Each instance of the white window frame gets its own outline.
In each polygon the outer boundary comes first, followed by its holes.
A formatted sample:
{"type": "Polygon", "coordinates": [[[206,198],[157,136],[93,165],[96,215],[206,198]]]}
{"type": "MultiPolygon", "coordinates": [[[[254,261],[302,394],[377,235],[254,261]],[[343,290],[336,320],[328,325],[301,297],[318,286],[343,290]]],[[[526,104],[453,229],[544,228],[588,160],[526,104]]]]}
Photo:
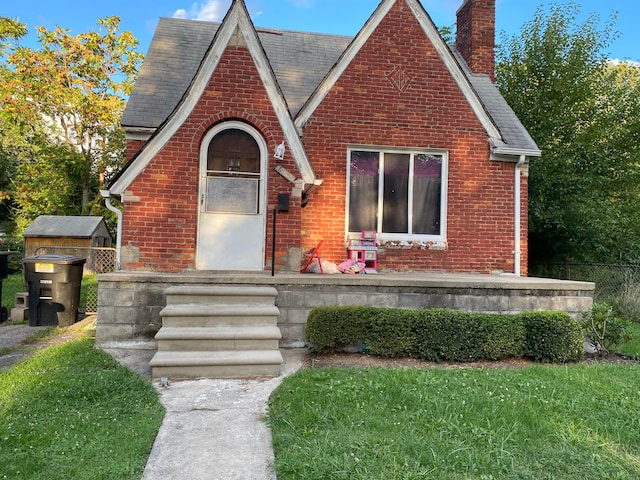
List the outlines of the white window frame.
{"type": "MultiPolygon", "coordinates": [[[[350,189],[351,171],[350,164],[352,151],[362,151],[380,153],[379,169],[384,172],[384,154],[410,154],[410,172],[413,172],[414,160],[416,155],[436,155],[442,157],[441,178],[440,225],[440,233],[436,235],[416,234],[382,233],[382,218],[384,183],[384,176],[379,173],[378,192],[378,208],[376,232],[378,242],[410,242],[437,243],[446,242],[447,232],[448,188],[448,167],[449,159],[447,150],[433,149],[416,149],[383,147],[352,145],[347,148],[346,169],[347,180],[346,184],[345,225],[346,239],[360,238],[361,232],[349,232],[350,217],[350,189]]],[[[413,175],[409,175],[409,201],[408,224],[411,229],[412,221],[413,175]]]]}

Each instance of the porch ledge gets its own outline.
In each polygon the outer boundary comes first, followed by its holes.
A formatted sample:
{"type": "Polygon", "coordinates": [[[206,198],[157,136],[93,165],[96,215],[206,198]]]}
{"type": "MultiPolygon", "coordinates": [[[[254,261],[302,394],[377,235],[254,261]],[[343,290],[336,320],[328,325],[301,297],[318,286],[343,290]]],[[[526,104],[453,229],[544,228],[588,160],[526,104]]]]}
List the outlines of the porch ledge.
{"type": "Polygon", "coordinates": [[[244,284],[272,286],[277,285],[297,285],[320,286],[326,285],[357,286],[441,288],[464,289],[498,289],[521,290],[536,289],[574,291],[583,291],[591,297],[596,285],[590,282],[574,281],[535,277],[519,277],[507,274],[495,275],[488,275],[465,273],[421,272],[363,274],[352,275],[342,274],[313,274],[283,273],[272,276],[267,272],[248,272],[236,273],[208,271],[169,274],[153,272],[117,272],[98,275],[98,281],[117,282],[171,283],[206,285],[244,284]]]}

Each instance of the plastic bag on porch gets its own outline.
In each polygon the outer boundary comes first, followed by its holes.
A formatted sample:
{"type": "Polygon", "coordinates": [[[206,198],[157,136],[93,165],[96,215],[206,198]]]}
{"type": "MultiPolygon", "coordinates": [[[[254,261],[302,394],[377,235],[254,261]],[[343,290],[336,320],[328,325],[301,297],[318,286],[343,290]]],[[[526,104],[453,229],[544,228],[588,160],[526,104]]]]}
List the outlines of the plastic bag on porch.
{"type": "Polygon", "coordinates": [[[323,272],[321,272],[318,262],[313,262],[308,266],[306,271],[309,273],[314,273],[335,274],[342,273],[338,269],[336,264],[326,260],[322,260],[322,268],[323,272]]]}

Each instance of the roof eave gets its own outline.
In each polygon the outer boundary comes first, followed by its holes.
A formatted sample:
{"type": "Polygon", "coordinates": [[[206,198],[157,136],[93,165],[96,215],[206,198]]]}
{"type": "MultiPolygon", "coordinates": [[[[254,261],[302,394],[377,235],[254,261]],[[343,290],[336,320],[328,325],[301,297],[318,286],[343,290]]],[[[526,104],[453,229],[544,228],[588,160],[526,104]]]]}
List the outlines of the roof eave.
{"type": "Polygon", "coordinates": [[[537,148],[533,148],[511,147],[505,144],[501,141],[492,137],[490,140],[491,150],[491,155],[493,160],[506,161],[517,161],[522,157],[540,157],[542,154],[541,150],[537,148]]]}

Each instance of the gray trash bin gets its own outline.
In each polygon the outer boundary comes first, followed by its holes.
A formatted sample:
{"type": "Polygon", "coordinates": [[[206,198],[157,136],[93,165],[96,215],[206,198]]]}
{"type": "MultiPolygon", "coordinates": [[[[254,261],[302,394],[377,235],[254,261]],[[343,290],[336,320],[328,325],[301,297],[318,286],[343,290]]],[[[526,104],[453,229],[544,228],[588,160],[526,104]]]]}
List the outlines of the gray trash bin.
{"type": "Polygon", "coordinates": [[[36,326],[51,325],[70,326],[76,322],[80,297],[80,292],[85,258],[76,256],[47,254],[23,259],[25,279],[28,285],[29,295],[29,326],[36,326]]]}

